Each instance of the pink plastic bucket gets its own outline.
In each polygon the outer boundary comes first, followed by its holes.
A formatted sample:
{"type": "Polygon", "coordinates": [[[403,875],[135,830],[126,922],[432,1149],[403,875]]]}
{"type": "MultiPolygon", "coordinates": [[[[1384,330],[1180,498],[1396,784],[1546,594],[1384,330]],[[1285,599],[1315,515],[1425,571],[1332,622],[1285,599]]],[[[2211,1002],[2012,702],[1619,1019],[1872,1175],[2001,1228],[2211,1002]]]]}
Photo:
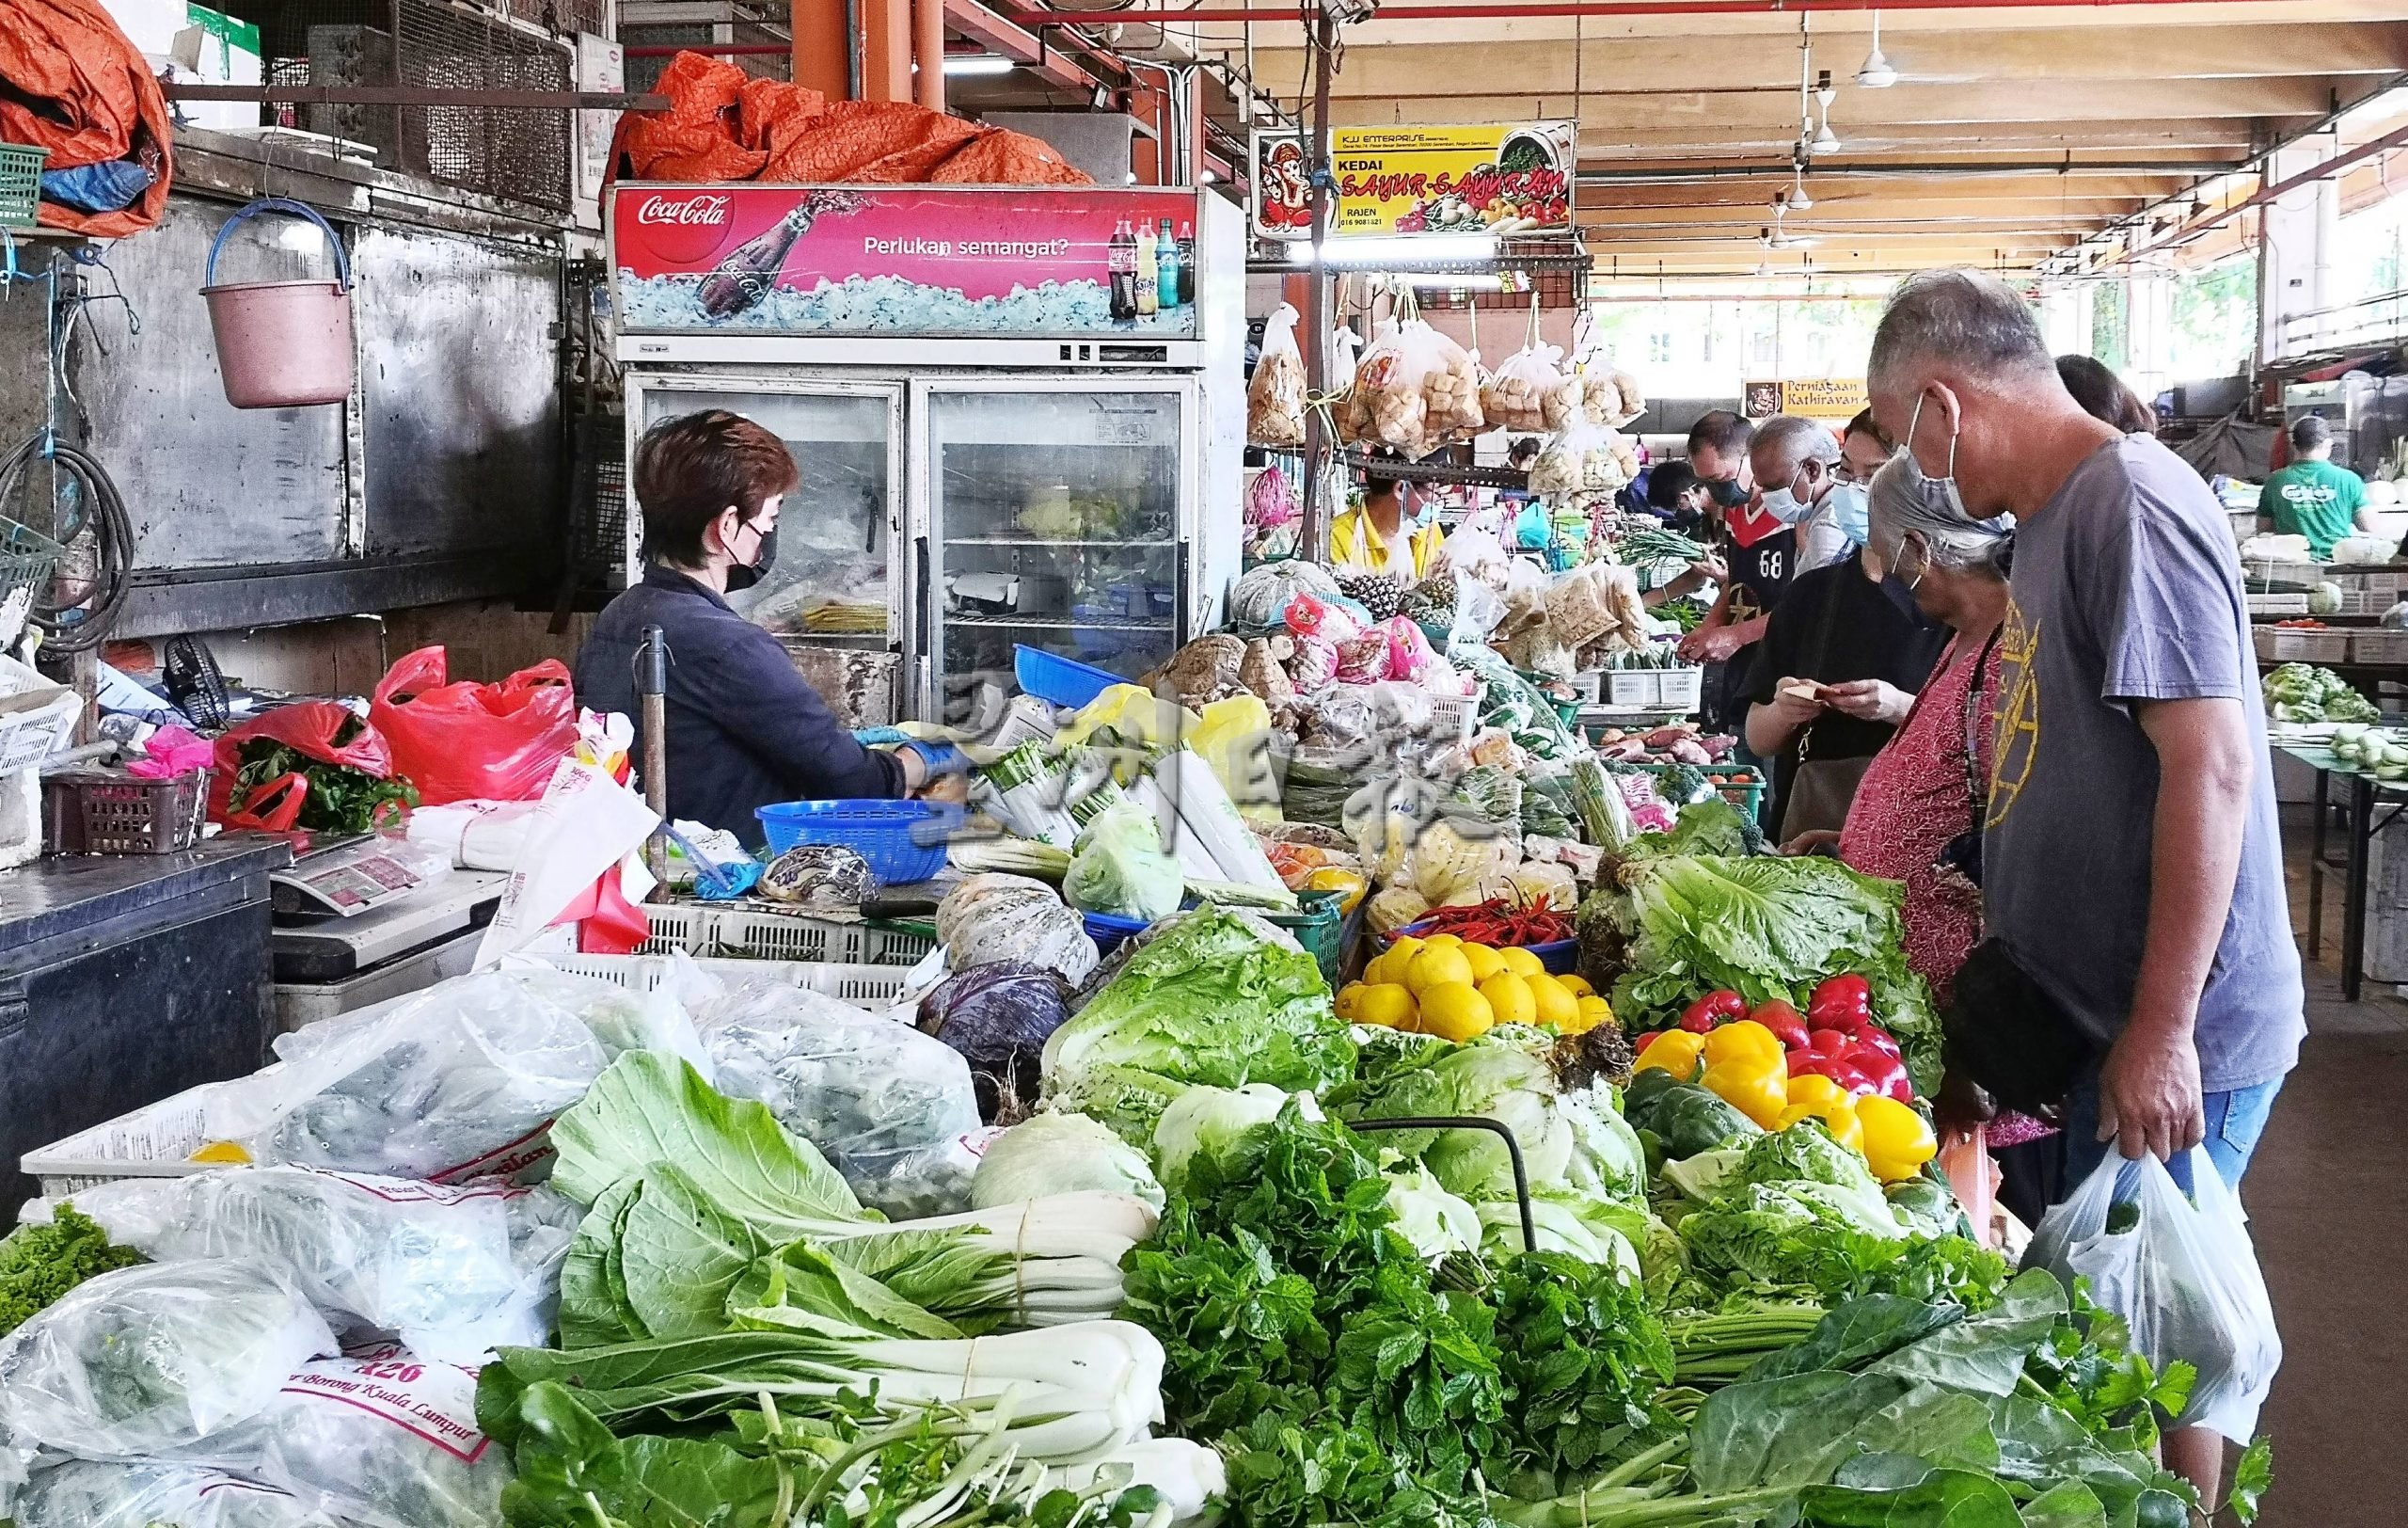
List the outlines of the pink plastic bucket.
{"type": "Polygon", "coordinates": [[[341,403],[355,386],[356,363],[348,262],[340,239],[316,210],[284,199],[263,199],[240,209],[221,229],[209,256],[201,294],[207,302],[226,397],[236,408],[274,408],[341,403]],[[338,279],[216,285],[214,267],[228,237],[240,223],[261,211],[284,212],[308,218],[325,234],[336,262],[338,279]]]}

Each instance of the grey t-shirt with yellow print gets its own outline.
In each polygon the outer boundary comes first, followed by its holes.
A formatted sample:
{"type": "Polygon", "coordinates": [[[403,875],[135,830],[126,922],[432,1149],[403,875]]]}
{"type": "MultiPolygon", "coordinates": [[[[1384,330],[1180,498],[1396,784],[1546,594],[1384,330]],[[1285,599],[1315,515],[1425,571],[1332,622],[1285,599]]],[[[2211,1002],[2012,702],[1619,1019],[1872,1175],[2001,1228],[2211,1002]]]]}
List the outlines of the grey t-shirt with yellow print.
{"type": "Polygon", "coordinates": [[[2016,533],[2010,607],[1999,644],[2002,672],[1992,699],[1996,747],[1984,850],[1985,911],[1989,931],[2095,1040],[2110,1043],[2126,1023],[2145,943],[2159,760],[2136,718],[2135,702],[2211,696],[2239,700],[2258,743],[2234,898],[2198,1011],[2196,1036],[2205,1090],[2217,1092],[2273,1081],[2294,1065],[2305,1022],[2301,968],[2289,924],[2260,696],[2238,563],[2226,514],[2195,471],[2149,437],[2128,437],[2101,445],[2016,533]]]}

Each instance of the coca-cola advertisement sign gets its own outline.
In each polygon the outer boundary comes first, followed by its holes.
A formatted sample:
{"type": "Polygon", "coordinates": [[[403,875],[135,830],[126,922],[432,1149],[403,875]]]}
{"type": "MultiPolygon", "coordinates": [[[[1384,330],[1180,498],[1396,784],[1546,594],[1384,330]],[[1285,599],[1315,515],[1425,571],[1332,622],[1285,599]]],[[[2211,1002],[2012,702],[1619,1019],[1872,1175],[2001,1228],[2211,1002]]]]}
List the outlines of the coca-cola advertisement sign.
{"type": "Polygon", "coordinates": [[[1188,340],[1196,336],[1196,193],[1166,190],[906,186],[678,185],[624,182],[614,188],[610,225],[621,326],[629,333],[730,332],[796,335],[1063,337],[1120,335],[1188,340]]]}

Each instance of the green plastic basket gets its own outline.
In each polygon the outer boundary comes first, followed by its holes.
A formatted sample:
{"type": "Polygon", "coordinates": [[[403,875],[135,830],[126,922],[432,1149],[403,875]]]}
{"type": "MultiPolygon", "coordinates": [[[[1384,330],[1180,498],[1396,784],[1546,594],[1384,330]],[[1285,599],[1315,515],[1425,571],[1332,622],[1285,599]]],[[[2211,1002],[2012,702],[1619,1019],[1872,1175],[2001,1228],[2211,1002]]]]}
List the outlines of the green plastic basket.
{"type": "Polygon", "coordinates": [[[14,229],[33,229],[37,223],[40,180],[48,151],[44,148],[0,143],[0,226],[14,229]]]}
{"type": "Polygon", "coordinates": [[[1264,915],[1272,924],[1289,932],[1305,951],[1314,957],[1325,980],[1334,991],[1338,986],[1343,946],[1342,891],[1304,890],[1296,893],[1301,908],[1296,914],[1271,913],[1264,915]]]}
{"type": "MultiPolygon", "coordinates": [[[[1720,794],[1745,816],[1753,817],[1759,813],[1768,783],[1764,772],[1757,767],[1742,765],[1685,766],[1697,769],[1703,773],[1725,775],[1727,783],[1719,788],[1720,794]]],[[[1616,764],[1616,769],[1633,769],[1659,776],[1671,769],[1682,766],[1650,763],[1616,764]]]]}

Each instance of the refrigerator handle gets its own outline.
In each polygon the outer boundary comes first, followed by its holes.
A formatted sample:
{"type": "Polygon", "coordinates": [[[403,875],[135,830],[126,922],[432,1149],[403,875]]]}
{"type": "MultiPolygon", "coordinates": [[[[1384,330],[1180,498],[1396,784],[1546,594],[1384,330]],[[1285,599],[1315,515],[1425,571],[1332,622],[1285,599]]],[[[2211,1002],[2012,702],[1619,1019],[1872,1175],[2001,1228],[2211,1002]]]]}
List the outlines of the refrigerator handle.
{"type": "Polygon", "coordinates": [[[910,621],[916,637],[915,684],[916,718],[927,722],[940,720],[933,692],[932,656],[928,648],[936,629],[929,597],[929,538],[924,534],[914,539],[914,608],[910,621]]]}
{"type": "Polygon", "coordinates": [[[1189,628],[1196,606],[1196,597],[1191,585],[1192,576],[1192,544],[1189,538],[1181,537],[1177,544],[1175,581],[1177,612],[1175,617],[1176,645],[1183,646],[1191,640],[1189,628]]]}

